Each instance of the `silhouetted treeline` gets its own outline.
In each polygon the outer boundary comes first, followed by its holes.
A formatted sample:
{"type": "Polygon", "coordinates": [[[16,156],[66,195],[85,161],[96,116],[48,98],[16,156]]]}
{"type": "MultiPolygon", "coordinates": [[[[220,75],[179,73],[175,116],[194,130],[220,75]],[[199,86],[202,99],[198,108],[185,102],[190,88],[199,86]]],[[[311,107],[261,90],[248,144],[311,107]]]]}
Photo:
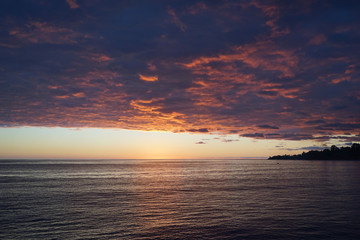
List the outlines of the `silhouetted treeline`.
{"type": "Polygon", "coordinates": [[[278,160],[360,160],[360,144],[355,143],[350,147],[343,147],[339,148],[334,145],[329,149],[325,149],[321,151],[317,151],[313,150],[308,152],[303,152],[302,154],[292,155],[279,155],[270,157],[267,159],[278,160]]]}

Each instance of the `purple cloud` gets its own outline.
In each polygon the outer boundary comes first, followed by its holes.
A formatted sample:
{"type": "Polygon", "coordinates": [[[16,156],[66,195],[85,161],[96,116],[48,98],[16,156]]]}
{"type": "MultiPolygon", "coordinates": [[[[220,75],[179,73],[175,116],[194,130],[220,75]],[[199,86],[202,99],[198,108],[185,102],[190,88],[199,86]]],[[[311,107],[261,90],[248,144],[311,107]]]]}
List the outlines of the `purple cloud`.
{"type": "Polygon", "coordinates": [[[359,141],[360,121],[360,44],[360,31],[358,20],[360,4],[353,2],[319,2],[289,1],[271,2],[250,0],[242,2],[221,1],[213,2],[197,1],[141,3],[137,1],[34,1],[1,2],[0,18],[2,25],[0,36],[0,125],[4,127],[23,126],[97,127],[148,130],[162,130],[176,132],[236,134],[245,137],[264,139],[305,140],[327,141],[345,133],[340,140],[345,141],[359,141]],[[24,15],[19,7],[29,10],[24,15]]]}

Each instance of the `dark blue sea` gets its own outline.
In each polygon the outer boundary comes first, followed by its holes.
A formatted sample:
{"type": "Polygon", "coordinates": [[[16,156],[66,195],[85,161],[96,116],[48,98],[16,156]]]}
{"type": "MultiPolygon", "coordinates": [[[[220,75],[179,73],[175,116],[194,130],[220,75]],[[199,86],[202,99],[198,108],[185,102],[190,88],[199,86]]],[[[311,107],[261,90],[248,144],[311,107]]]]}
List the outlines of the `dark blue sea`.
{"type": "Polygon", "coordinates": [[[295,161],[256,160],[15,160],[0,160],[0,239],[263,239],[360,239],[360,161],[295,161]]]}

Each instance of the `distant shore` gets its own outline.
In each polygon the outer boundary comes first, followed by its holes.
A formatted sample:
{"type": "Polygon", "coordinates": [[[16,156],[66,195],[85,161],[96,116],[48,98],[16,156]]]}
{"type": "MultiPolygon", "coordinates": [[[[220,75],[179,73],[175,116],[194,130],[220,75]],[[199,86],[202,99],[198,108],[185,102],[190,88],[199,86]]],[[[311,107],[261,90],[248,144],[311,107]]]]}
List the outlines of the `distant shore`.
{"type": "Polygon", "coordinates": [[[280,155],[272,156],[267,159],[272,160],[360,160],[360,144],[356,143],[355,143],[350,147],[343,147],[339,148],[334,145],[329,149],[325,149],[320,151],[311,150],[313,151],[303,152],[302,154],[290,155],[280,155]]]}

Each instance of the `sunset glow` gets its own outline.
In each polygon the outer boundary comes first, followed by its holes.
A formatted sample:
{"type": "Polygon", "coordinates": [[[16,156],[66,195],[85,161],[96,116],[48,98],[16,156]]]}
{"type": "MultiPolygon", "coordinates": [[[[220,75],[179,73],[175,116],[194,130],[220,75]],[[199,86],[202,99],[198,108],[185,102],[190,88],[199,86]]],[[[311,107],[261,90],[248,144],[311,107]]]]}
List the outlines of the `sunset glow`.
{"type": "Polygon", "coordinates": [[[360,141],[360,49],[359,4],[342,4],[336,1],[321,2],[313,1],[266,1],[256,0],[234,1],[97,1],[64,0],[60,1],[7,1],[0,4],[2,28],[0,42],[1,59],[0,76],[0,158],[214,158],[265,157],[271,155],[326,147],[335,144],[343,146],[360,141]]]}

